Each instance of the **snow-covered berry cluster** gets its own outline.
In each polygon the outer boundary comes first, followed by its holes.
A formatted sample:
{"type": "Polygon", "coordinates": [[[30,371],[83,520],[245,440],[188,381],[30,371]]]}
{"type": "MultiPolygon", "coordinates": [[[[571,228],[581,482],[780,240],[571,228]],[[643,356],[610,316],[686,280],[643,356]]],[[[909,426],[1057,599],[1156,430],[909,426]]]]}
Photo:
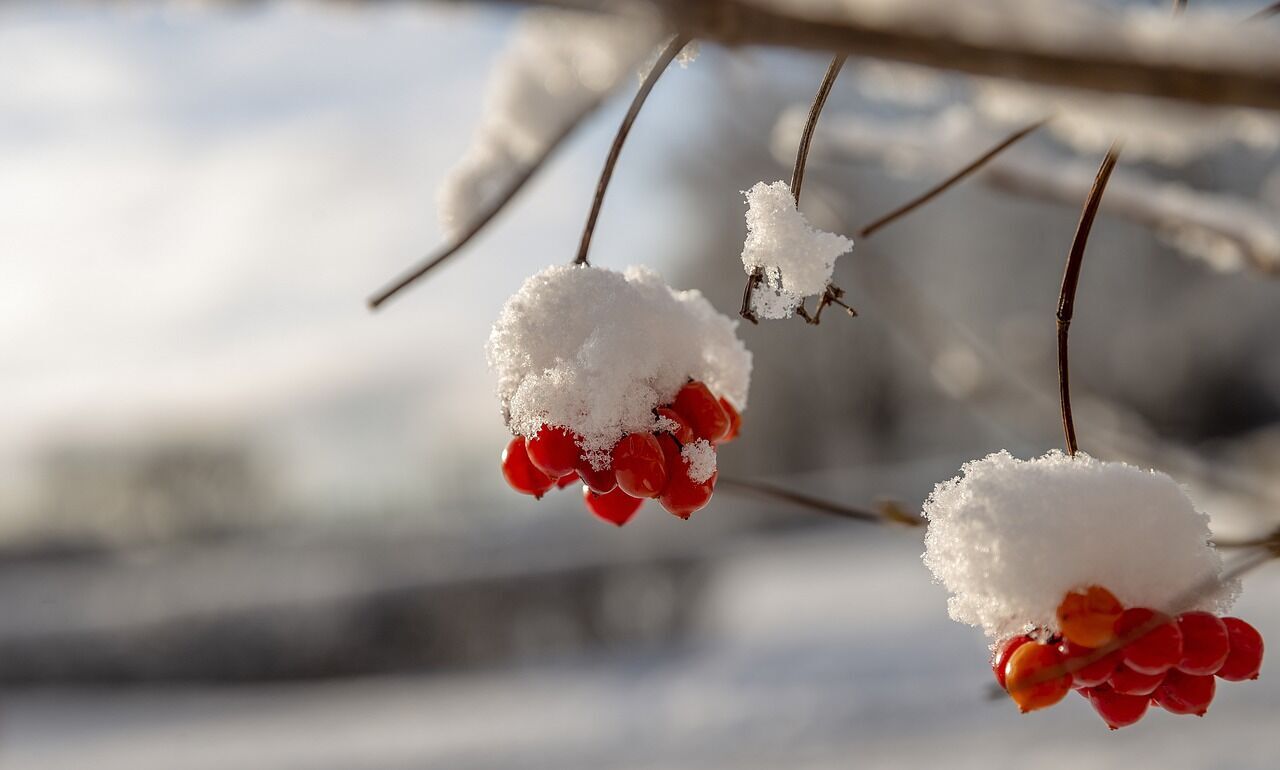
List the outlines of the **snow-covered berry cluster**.
{"type": "Polygon", "coordinates": [[[995,647],[991,664],[997,681],[1024,713],[1055,705],[1073,688],[1086,697],[1111,730],[1138,723],[1152,703],[1174,714],[1204,716],[1216,692],[1215,676],[1229,682],[1257,679],[1265,647],[1260,633],[1245,621],[1202,611],[1189,611],[1173,617],[1148,607],[1126,607],[1103,586],[1093,586],[1067,593],[1057,610],[1058,633],[1042,629],[1008,638],[995,647]]]}
{"type": "Polygon", "coordinates": [[[582,480],[587,508],[602,519],[621,525],[632,517],[645,499],[657,499],[669,512],[686,519],[710,500],[716,479],[716,446],[737,437],[749,383],[751,357],[736,335],[736,323],[718,312],[696,291],[673,291],[652,271],[633,267],[624,273],[587,266],[551,267],[532,277],[509,299],[490,337],[489,365],[497,373],[505,417],[515,436],[503,454],[502,471],[515,490],[538,497],[553,488],[582,480]]]}
{"type": "Polygon", "coordinates": [[[561,427],[544,426],[531,440],[516,435],[504,450],[501,469],[510,486],[518,492],[539,497],[553,487],[563,488],[581,479],[586,508],[603,520],[622,526],[638,511],[645,499],[657,499],[666,511],[685,519],[711,501],[716,479],[716,446],[737,438],[742,423],[738,412],[725,398],[717,398],[704,383],[692,381],[680,390],[672,402],[655,410],[659,430],[649,433],[634,433],[624,436],[612,449],[609,463],[602,469],[595,468],[580,451],[577,436],[561,427]]]}
{"type": "Polygon", "coordinates": [[[1003,452],[964,465],[962,476],[938,486],[924,506],[929,522],[924,561],[952,594],[948,606],[953,619],[982,627],[995,642],[992,664],[997,680],[1025,713],[1057,703],[1073,688],[1082,692],[1112,729],[1138,722],[1152,701],[1175,714],[1203,714],[1214,694],[1214,676],[1233,681],[1257,676],[1263,649],[1260,634],[1241,619],[1223,618],[1238,592],[1238,581],[1223,578],[1221,559],[1211,544],[1208,521],[1171,477],[1120,463],[1054,453],[1023,462],[1003,452]]]}

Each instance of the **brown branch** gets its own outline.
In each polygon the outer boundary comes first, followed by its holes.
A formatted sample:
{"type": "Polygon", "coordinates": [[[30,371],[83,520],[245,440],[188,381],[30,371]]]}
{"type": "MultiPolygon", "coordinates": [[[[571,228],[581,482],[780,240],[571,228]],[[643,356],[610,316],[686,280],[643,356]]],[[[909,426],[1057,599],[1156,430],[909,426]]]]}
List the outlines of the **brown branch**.
{"type": "Polygon", "coordinates": [[[905,513],[899,506],[889,503],[882,505],[879,512],[863,509],[825,500],[789,490],[767,483],[723,477],[717,479],[717,489],[742,493],[766,499],[785,502],[797,506],[843,518],[871,523],[884,524],[894,523],[910,527],[919,527],[924,525],[923,519],[905,513]]]}
{"type": "Polygon", "coordinates": [[[1063,427],[1067,451],[1072,457],[1079,451],[1071,409],[1069,375],[1068,336],[1074,310],[1074,303],[1088,238],[1099,208],[1105,188],[1117,161],[1121,144],[1117,142],[1110,148],[1101,165],[1084,205],[1074,238],[1070,248],[1062,283],[1056,317],[1059,387],[1063,427]]]}
{"type": "Polygon", "coordinates": [[[1049,118],[1044,118],[1019,129],[974,160],[918,197],[874,220],[860,229],[859,234],[863,238],[868,237],[885,226],[917,209],[974,173],[1005,150],[1030,134],[1048,122],[1049,118]]]}
{"type": "Polygon", "coordinates": [[[1280,2],[1275,2],[1254,13],[1245,20],[1247,22],[1253,22],[1262,21],[1280,14],[1280,2]]]}
{"type": "Polygon", "coordinates": [[[677,35],[672,37],[642,82],[619,128],[604,164],[574,264],[579,265],[589,264],[588,255],[593,235],[604,198],[623,146],[643,106],[658,80],[674,59],[689,41],[688,37],[677,35]]]}

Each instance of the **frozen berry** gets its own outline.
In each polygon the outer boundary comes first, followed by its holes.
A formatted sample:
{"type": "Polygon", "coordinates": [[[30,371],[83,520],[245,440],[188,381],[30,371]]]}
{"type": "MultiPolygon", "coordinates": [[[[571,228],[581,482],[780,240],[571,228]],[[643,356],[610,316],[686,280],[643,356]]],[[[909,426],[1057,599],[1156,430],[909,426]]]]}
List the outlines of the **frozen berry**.
{"type": "Polygon", "coordinates": [[[1125,695],[1105,686],[1082,690],[1095,710],[1112,731],[1134,724],[1144,716],[1149,706],[1150,698],[1146,696],[1125,695]]]}
{"type": "Polygon", "coordinates": [[[518,492],[539,498],[556,485],[556,479],[547,475],[532,465],[527,454],[525,437],[516,435],[502,452],[501,467],[504,477],[510,486],[518,492]]]}
{"type": "Polygon", "coordinates": [[[1125,609],[1107,589],[1094,585],[1080,592],[1068,593],[1057,609],[1057,619],[1062,633],[1068,640],[1082,647],[1099,648],[1113,640],[1115,633],[1115,624],[1125,609]]]}
{"type": "Polygon", "coordinates": [[[1232,617],[1228,617],[1221,619],[1228,630],[1230,649],[1227,659],[1216,674],[1227,681],[1240,681],[1257,679],[1260,672],[1264,650],[1263,640],[1259,632],[1245,621],[1232,617]]]}
{"type": "Polygon", "coordinates": [[[617,487],[617,479],[611,464],[602,470],[595,470],[587,460],[584,458],[579,460],[576,468],[578,476],[591,491],[602,495],[610,492],[617,487]]]}
{"type": "Polygon", "coordinates": [[[658,440],[652,434],[631,434],[622,438],[612,451],[612,466],[620,489],[633,497],[642,498],[657,497],[666,485],[667,477],[663,452],[658,440]]]}
{"type": "Polygon", "coordinates": [[[1122,656],[1119,650],[1114,651],[1088,663],[1081,664],[1082,661],[1096,654],[1094,649],[1078,645],[1068,639],[1062,642],[1059,647],[1065,658],[1076,688],[1086,688],[1093,687],[1106,683],[1120,664],[1122,656]]]}
{"type": "Polygon", "coordinates": [[[664,435],[659,438],[665,457],[667,476],[667,483],[659,498],[661,505],[669,512],[683,519],[688,519],[692,514],[706,505],[712,497],[716,476],[715,472],[703,482],[695,482],[689,477],[687,464],[674,440],[669,435],[664,435]]]}
{"type": "Polygon", "coordinates": [[[1125,665],[1121,664],[1113,672],[1108,681],[1109,687],[1120,694],[1148,696],[1156,690],[1165,677],[1165,673],[1153,674],[1139,673],[1125,665]]]}
{"type": "Polygon", "coordinates": [[[585,505],[591,513],[602,519],[621,527],[639,510],[644,501],[631,496],[617,488],[603,495],[597,494],[584,485],[583,492],[585,505]]]}
{"type": "Polygon", "coordinates": [[[1201,676],[1216,674],[1226,660],[1230,651],[1230,646],[1227,627],[1221,619],[1208,612],[1185,612],[1176,619],[1183,638],[1183,655],[1176,669],[1186,674],[1201,676]]]}
{"type": "Polygon", "coordinates": [[[1165,616],[1146,608],[1130,608],[1123,613],[1115,626],[1116,635],[1128,641],[1123,650],[1124,663],[1136,672],[1148,674],[1162,673],[1181,662],[1183,649],[1182,636],[1177,625],[1165,616]]]}
{"type": "Polygon", "coordinates": [[[737,409],[725,398],[721,397],[719,402],[729,419],[729,427],[728,431],[717,443],[727,443],[734,440],[740,435],[741,427],[741,416],[737,409]]]}
{"type": "Polygon", "coordinates": [[[694,381],[685,385],[677,394],[670,407],[683,417],[693,429],[697,436],[715,443],[728,433],[730,426],[730,419],[718,401],[704,383],[694,381]]]}
{"type": "Polygon", "coordinates": [[[526,446],[529,459],[533,465],[545,474],[557,478],[573,473],[580,456],[580,451],[575,436],[564,428],[556,426],[543,426],[533,438],[528,441],[526,446]]]}
{"type": "Polygon", "coordinates": [[[679,413],[668,407],[660,407],[655,411],[659,418],[665,418],[675,424],[676,428],[667,430],[679,444],[684,445],[694,442],[697,438],[691,426],[679,413]]]}
{"type": "Polygon", "coordinates": [[[1167,711],[1176,714],[1193,714],[1201,717],[1206,713],[1215,693],[1215,680],[1213,676],[1187,674],[1177,670],[1171,670],[1167,675],[1164,681],[1154,693],[1152,700],[1167,711]]]}
{"type": "Polygon", "coordinates": [[[556,482],[556,487],[559,489],[563,489],[579,481],[579,475],[575,472],[571,472],[559,478],[556,482]]]}
{"type": "Polygon", "coordinates": [[[1020,645],[1011,656],[1006,667],[1006,689],[1021,711],[1026,713],[1051,706],[1062,700],[1071,689],[1072,679],[1069,674],[1054,672],[1062,670],[1064,659],[1055,645],[1033,643],[1020,645]]]}
{"type": "Polygon", "coordinates": [[[992,669],[998,683],[1003,689],[1006,685],[1006,673],[1008,661],[1016,650],[1026,643],[1034,641],[1031,636],[1024,634],[1004,640],[998,645],[993,652],[991,660],[992,669]]]}

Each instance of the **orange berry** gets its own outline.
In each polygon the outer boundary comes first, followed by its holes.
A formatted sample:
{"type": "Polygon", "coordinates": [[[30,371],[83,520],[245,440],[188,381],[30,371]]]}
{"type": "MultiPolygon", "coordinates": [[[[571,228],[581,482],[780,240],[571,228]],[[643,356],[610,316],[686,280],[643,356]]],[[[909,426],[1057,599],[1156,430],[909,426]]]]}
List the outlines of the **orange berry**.
{"type": "Polygon", "coordinates": [[[1115,625],[1125,608],[1106,588],[1098,586],[1089,586],[1084,592],[1069,592],[1057,609],[1057,618],[1062,635],[1077,645],[1095,649],[1110,643],[1115,638],[1115,625]]]}
{"type": "Polygon", "coordinates": [[[1010,695],[1022,712],[1026,713],[1051,706],[1061,701],[1072,688],[1072,676],[1064,671],[1064,657],[1055,644],[1025,643],[1015,650],[1006,665],[1005,685],[1010,695]]]}

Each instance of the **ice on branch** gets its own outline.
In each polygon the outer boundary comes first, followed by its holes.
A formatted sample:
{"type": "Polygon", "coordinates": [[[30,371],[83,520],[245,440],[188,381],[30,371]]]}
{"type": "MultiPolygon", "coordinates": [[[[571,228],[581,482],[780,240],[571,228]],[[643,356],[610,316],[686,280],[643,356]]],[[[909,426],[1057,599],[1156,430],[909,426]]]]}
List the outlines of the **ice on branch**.
{"type": "Polygon", "coordinates": [[[601,101],[626,81],[655,46],[659,34],[650,25],[638,19],[546,9],[532,10],[523,15],[506,50],[501,54],[488,83],[484,111],[470,147],[438,191],[438,211],[442,229],[452,239],[487,211],[520,175],[563,139],[570,129],[598,107],[601,101]]]}
{"type": "Polygon", "coordinates": [[[741,256],[745,272],[750,275],[760,270],[763,280],[752,295],[752,309],[760,318],[789,318],[805,297],[822,294],[830,283],[837,257],[853,249],[853,241],[843,236],[813,228],[799,211],[788,184],[779,180],[771,184],[760,182],[744,193],[748,207],[746,215],[747,235],[741,256]]]}
{"type": "MultiPolygon", "coordinates": [[[[543,425],[563,426],[582,437],[580,445],[590,462],[603,468],[610,450],[624,434],[658,431],[654,408],[669,403],[690,378],[699,380],[741,410],[746,406],[752,357],[736,334],[737,322],[716,311],[699,291],[673,291],[654,271],[638,266],[619,272],[588,266],[553,266],[529,278],[507,302],[490,335],[487,351],[489,366],[498,377],[498,392],[510,427],[515,433],[532,438],[543,425]]],[[[692,469],[705,470],[706,460],[696,448],[686,457],[692,469]]]]}
{"type": "Polygon", "coordinates": [[[961,476],[938,486],[923,507],[929,521],[924,562],[951,594],[949,612],[955,621],[982,627],[988,636],[998,640],[1025,631],[1028,625],[1057,630],[1055,609],[1068,591],[1094,585],[1106,586],[1123,604],[1174,612],[1193,608],[1221,612],[1228,609],[1240,589],[1237,581],[1220,582],[1222,560],[1210,544],[1209,517],[1198,511],[1181,486],[1166,474],[1078,455],[1073,459],[1057,451],[1025,462],[1001,452],[964,465],[961,476]]]}

